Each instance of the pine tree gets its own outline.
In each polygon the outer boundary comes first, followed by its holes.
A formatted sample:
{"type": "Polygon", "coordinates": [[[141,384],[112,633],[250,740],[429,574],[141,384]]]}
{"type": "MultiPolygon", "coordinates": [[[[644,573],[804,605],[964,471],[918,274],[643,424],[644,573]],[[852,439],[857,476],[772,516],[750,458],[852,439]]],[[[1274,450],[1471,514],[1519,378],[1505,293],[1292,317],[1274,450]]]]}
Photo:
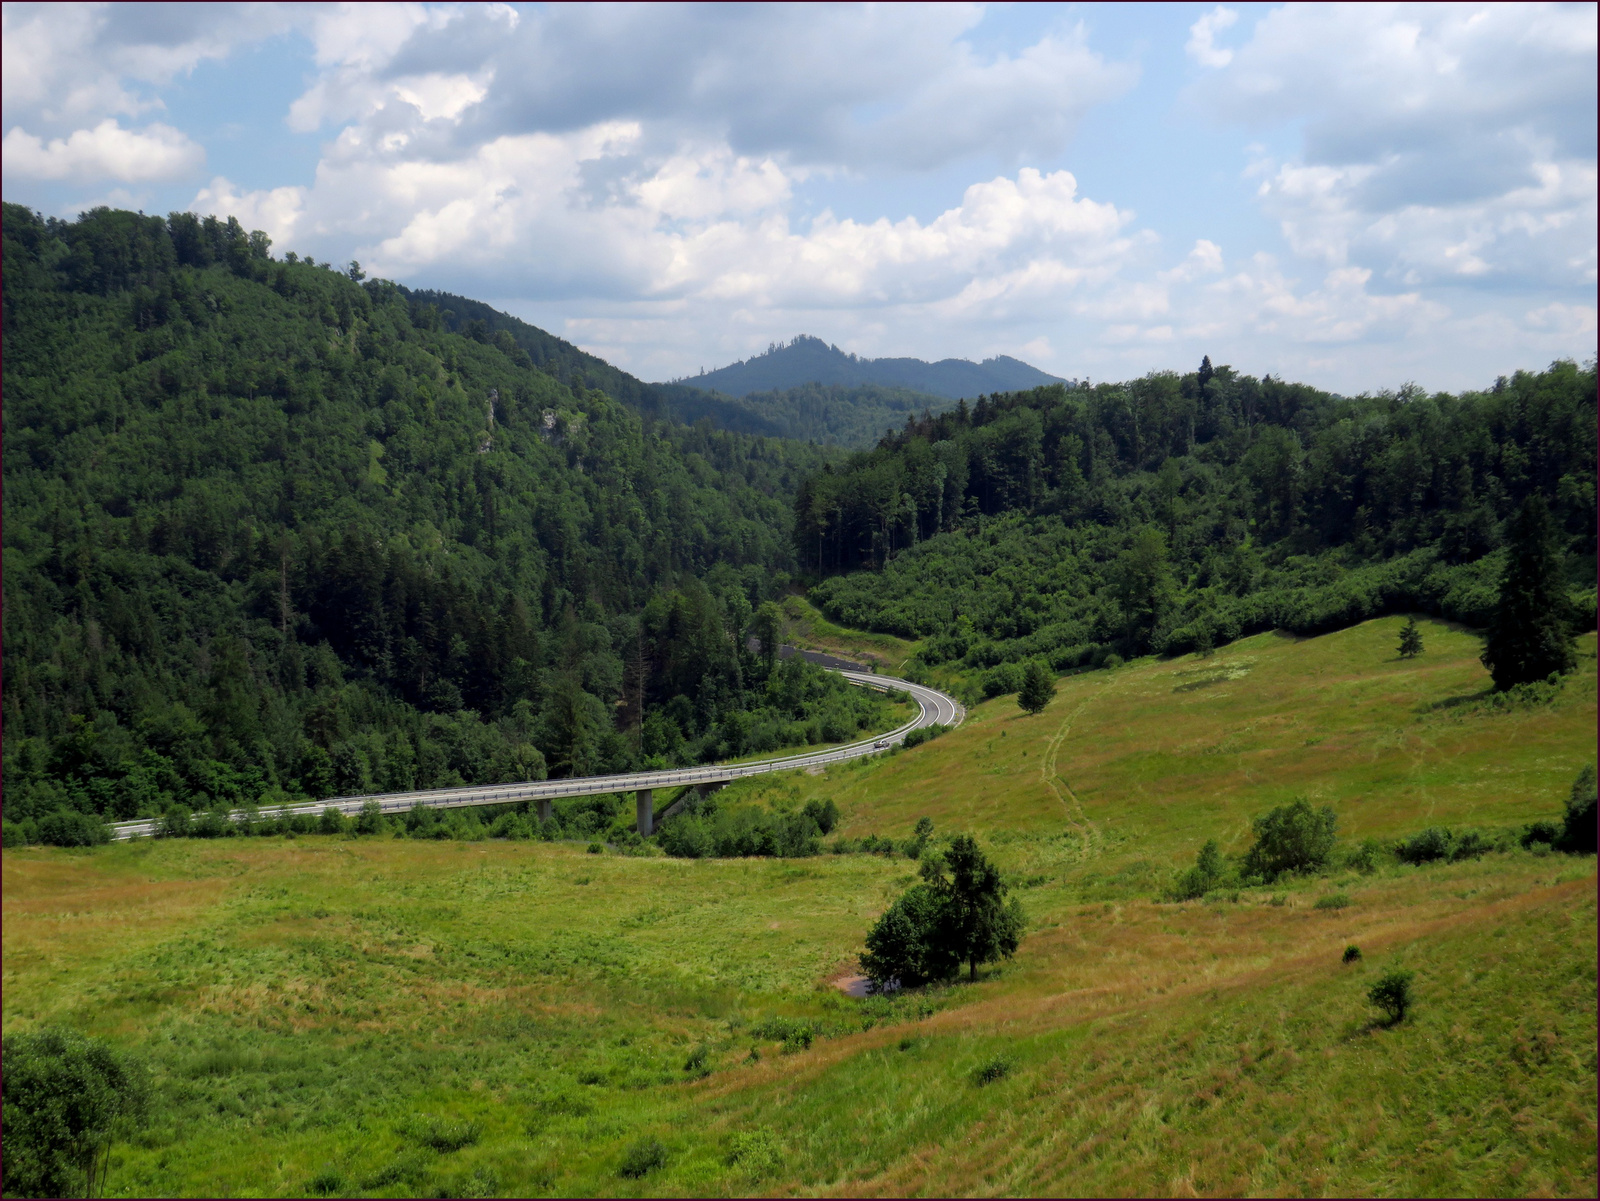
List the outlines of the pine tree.
{"type": "Polygon", "coordinates": [[[1498,603],[1481,660],[1489,670],[1499,690],[1571,670],[1576,663],[1572,636],[1568,627],[1568,606],[1562,575],[1561,555],[1556,545],[1554,527],[1544,500],[1537,493],[1528,497],[1509,530],[1509,552],[1498,603]]]}
{"type": "Polygon", "coordinates": [[[1412,658],[1422,653],[1424,648],[1423,637],[1417,625],[1415,617],[1411,616],[1401,632],[1398,650],[1400,658],[1412,658]]]}
{"type": "Polygon", "coordinates": [[[1202,396],[1209,381],[1213,378],[1215,373],[1208,355],[1204,355],[1198,374],[1198,383],[1202,396]]]}
{"type": "Polygon", "coordinates": [[[1041,663],[1035,660],[1030,662],[1025,669],[1022,684],[1018,694],[1018,703],[1023,710],[1031,714],[1036,714],[1042,711],[1054,697],[1056,689],[1054,679],[1049,670],[1041,663]]]}

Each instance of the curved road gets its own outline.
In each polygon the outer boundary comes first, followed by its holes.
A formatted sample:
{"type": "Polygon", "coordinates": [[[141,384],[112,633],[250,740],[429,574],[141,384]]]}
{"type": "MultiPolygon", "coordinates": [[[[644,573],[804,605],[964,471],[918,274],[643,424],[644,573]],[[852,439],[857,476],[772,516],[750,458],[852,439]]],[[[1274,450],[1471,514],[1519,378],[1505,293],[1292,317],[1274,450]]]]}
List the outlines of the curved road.
{"type": "MultiPolygon", "coordinates": [[[[346,814],[357,814],[367,802],[377,801],[385,814],[404,812],[418,804],[444,808],[549,800],[569,796],[630,792],[651,792],[656,789],[699,784],[720,784],[748,776],[829,764],[868,755],[902,741],[910,730],[933,724],[957,725],[965,717],[965,710],[955,699],[939,691],[899,679],[843,669],[839,672],[852,684],[884,690],[897,689],[908,693],[920,706],[918,717],[893,731],[848,744],[804,754],[725,765],[711,765],[662,771],[336,798],[261,811],[264,816],[319,814],[330,806],[346,814]]],[[[114,841],[153,834],[157,825],[153,820],[115,823],[112,828],[114,841]]],[[[646,803],[641,803],[641,821],[654,820],[646,817],[646,803]]],[[[236,809],[231,816],[238,821],[245,811],[236,809]]]]}

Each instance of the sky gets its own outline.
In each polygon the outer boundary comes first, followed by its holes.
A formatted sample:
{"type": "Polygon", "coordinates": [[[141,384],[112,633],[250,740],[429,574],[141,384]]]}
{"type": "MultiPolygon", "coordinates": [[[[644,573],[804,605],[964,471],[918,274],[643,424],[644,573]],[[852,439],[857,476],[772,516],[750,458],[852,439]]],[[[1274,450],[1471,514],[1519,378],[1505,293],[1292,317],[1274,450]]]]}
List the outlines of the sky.
{"type": "Polygon", "coordinates": [[[68,219],[93,206],[233,215],[286,251],[488,301],[651,381],[689,377],[808,333],[865,356],[1017,357],[1064,378],[1120,379],[1212,361],[1353,394],[1415,383],[1428,390],[1488,387],[1498,375],[1596,355],[1596,5],[948,4],[929,5],[45,4],[3,4],[0,188],[6,200],[68,219]]]}

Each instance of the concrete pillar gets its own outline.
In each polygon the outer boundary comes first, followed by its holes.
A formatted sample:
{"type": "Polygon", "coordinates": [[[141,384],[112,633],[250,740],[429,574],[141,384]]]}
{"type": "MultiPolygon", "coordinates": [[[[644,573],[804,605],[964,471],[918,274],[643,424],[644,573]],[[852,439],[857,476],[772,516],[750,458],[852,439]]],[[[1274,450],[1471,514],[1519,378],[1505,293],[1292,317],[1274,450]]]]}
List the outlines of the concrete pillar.
{"type": "Polygon", "coordinates": [[[700,783],[693,785],[697,794],[702,800],[708,796],[713,792],[718,790],[725,786],[726,781],[709,781],[700,783]]]}
{"type": "Polygon", "coordinates": [[[639,789],[636,794],[636,802],[637,832],[643,836],[650,836],[653,832],[653,792],[649,789],[639,789]]]}
{"type": "Polygon", "coordinates": [[[538,817],[541,822],[547,822],[551,819],[552,813],[552,801],[546,797],[538,800],[537,807],[538,817]]]}

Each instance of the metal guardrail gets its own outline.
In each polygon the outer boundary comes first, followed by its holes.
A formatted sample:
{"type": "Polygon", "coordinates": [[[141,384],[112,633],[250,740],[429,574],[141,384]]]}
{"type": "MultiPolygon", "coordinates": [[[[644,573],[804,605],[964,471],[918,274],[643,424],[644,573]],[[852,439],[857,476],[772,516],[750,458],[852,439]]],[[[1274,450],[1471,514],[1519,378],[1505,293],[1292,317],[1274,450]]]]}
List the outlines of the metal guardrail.
{"type": "MultiPolygon", "coordinates": [[[[737,764],[546,781],[330,798],[326,800],[257,810],[258,817],[272,819],[300,815],[318,815],[330,807],[346,814],[358,814],[367,803],[377,802],[384,814],[407,811],[419,804],[439,808],[468,807],[595,794],[618,793],[733,780],[755,775],[846,761],[868,755],[902,741],[910,730],[933,722],[940,701],[949,703],[956,725],[964,718],[965,710],[954,698],[930,688],[899,679],[849,671],[839,671],[849,683],[882,691],[903,690],[919,702],[920,715],[890,732],[825,750],[737,764]],[[938,699],[932,707],[919,693],[938,699]]],[[[112,840],[119,841],[155,834],[160,821],[146,819],[111,824],[112,840]]],[[[230,822],[244,821],[252,811],[240,809],[229,811],[230,822]]]]}

